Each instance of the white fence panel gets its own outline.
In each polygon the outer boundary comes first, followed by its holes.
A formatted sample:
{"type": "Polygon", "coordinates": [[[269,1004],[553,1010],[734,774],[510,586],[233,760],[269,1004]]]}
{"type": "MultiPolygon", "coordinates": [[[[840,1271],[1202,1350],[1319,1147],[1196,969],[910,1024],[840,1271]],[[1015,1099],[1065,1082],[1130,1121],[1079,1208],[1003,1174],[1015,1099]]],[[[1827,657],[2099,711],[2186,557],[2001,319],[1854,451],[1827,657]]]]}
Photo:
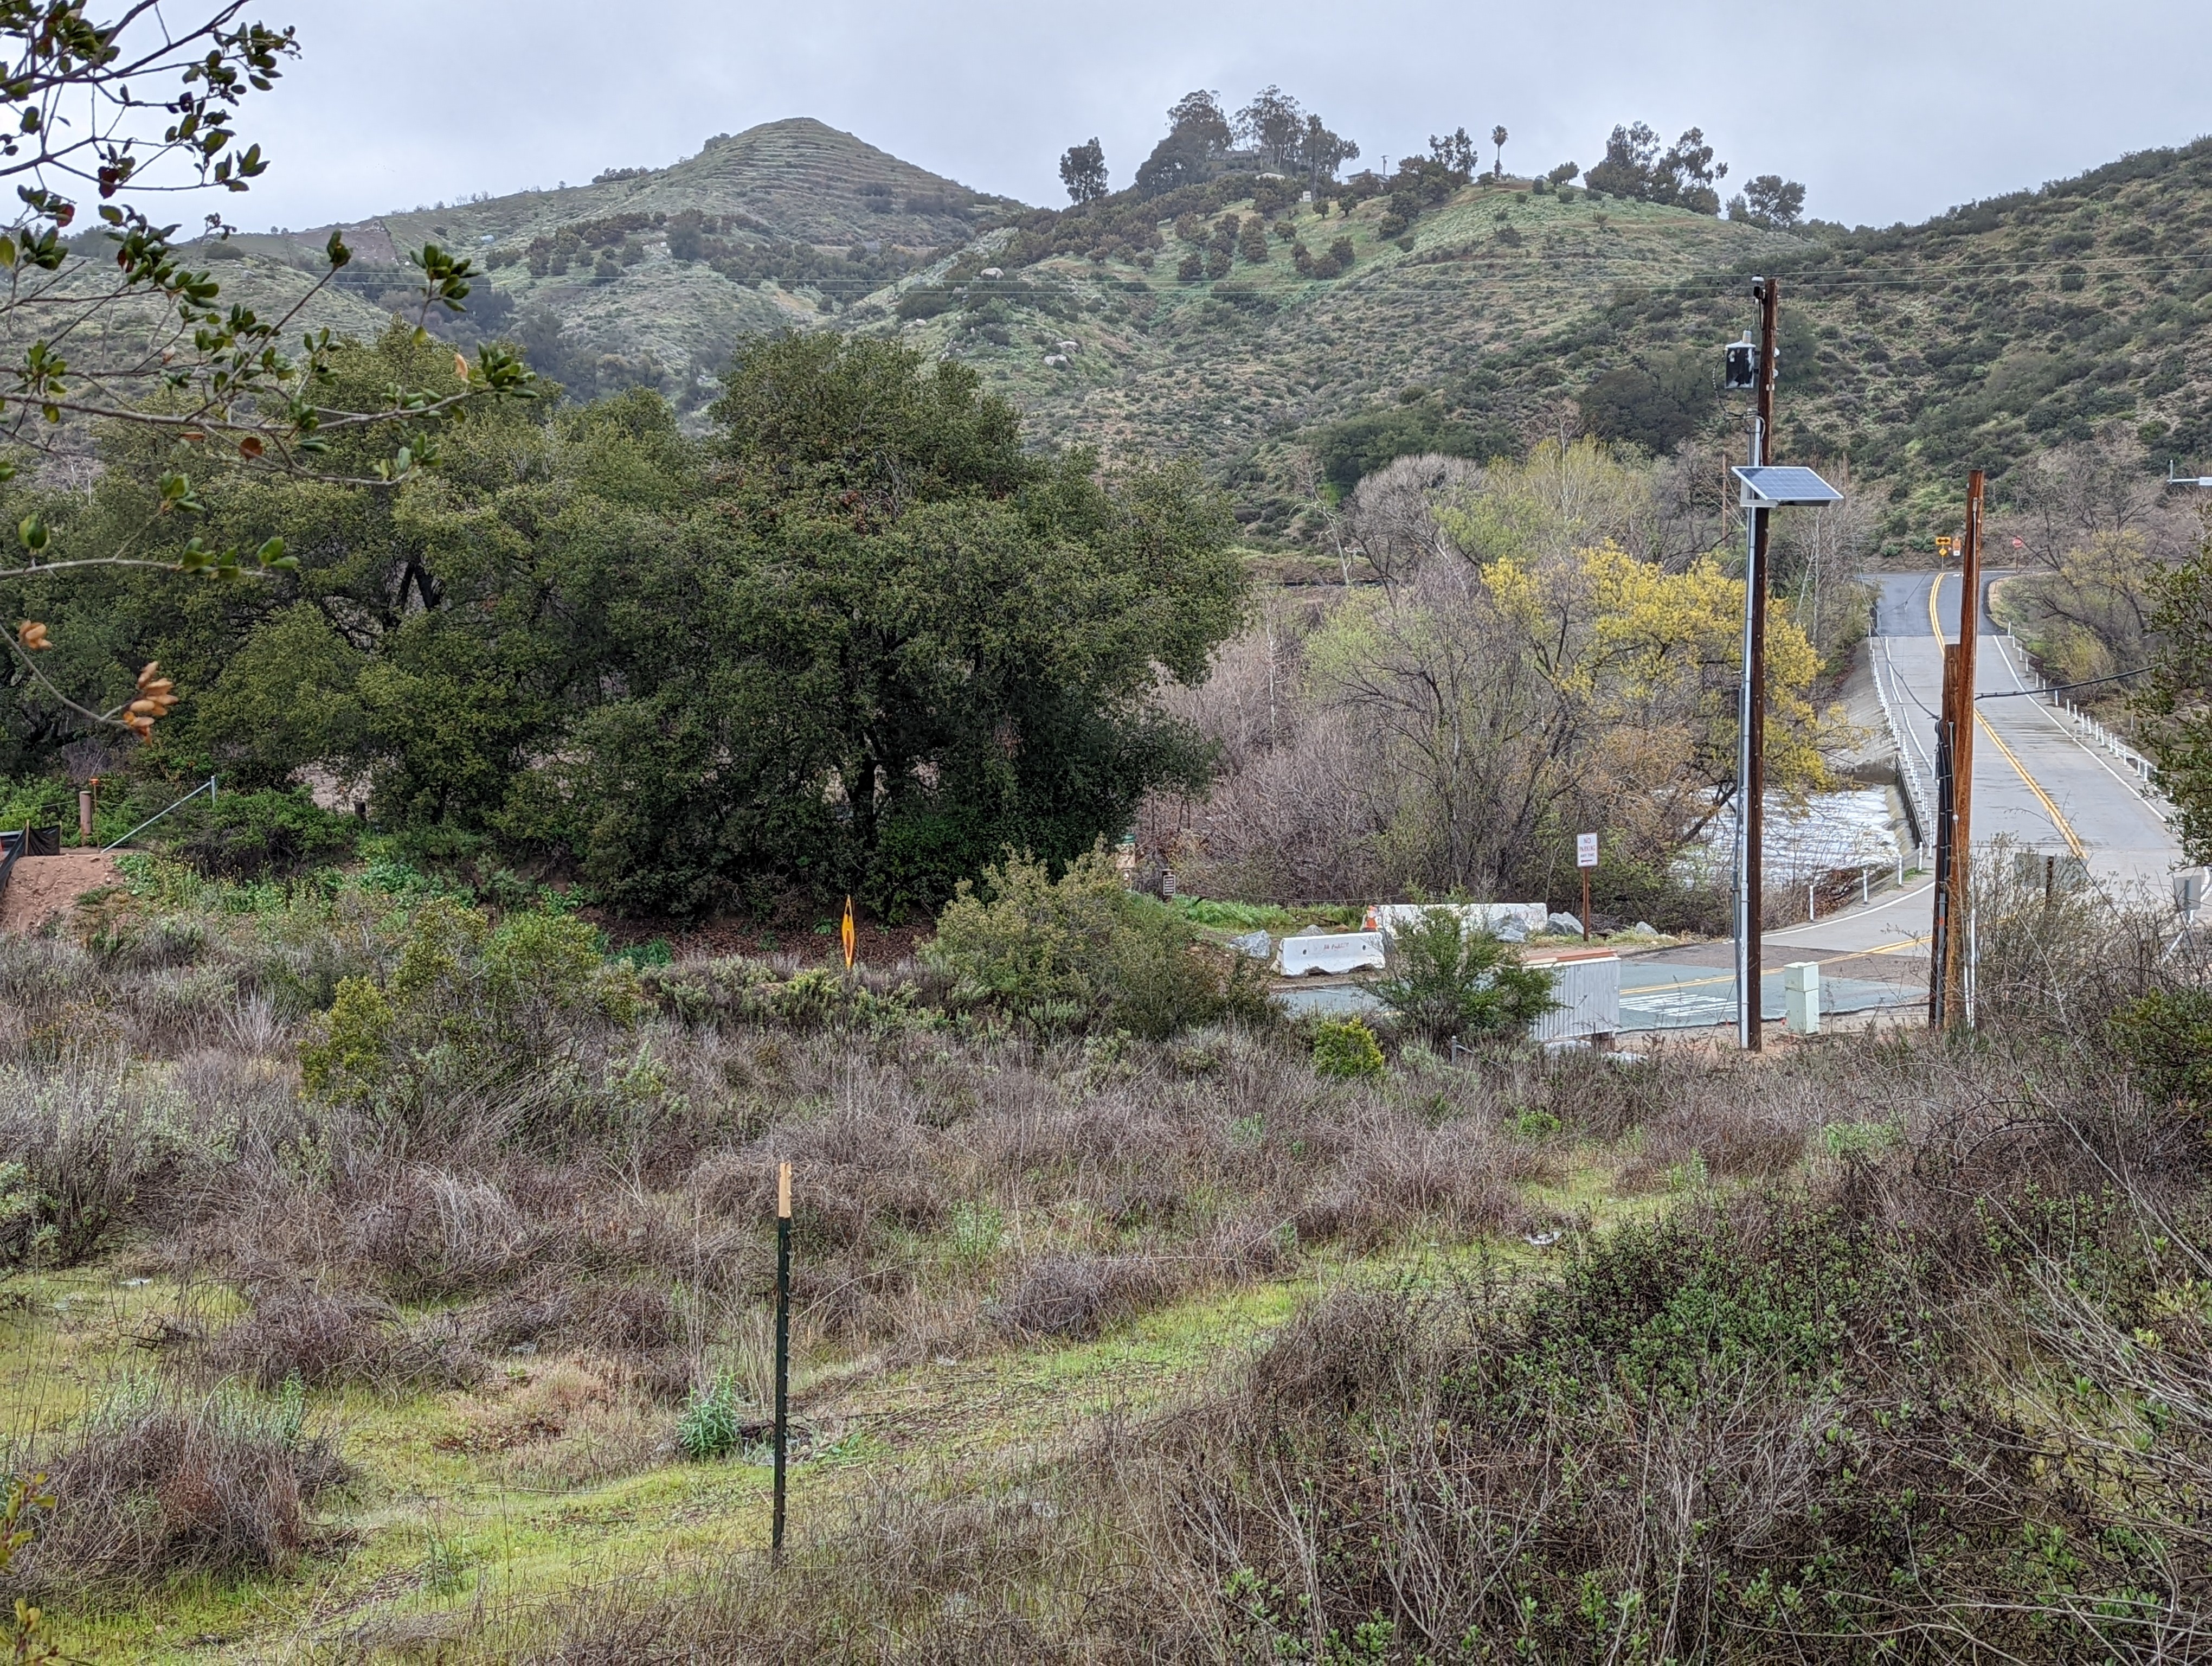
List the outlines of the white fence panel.
{"type": "Polygon", "coordinates": [[[1617,955],[1608,954],[1568,957],[1545,964],[1553,976],[1553,998],[1561,1004],[1531,1023],[1529,1037],[1539,1043],[1616,1035],[1620,1028],[1620,961],[1617,955]]]}

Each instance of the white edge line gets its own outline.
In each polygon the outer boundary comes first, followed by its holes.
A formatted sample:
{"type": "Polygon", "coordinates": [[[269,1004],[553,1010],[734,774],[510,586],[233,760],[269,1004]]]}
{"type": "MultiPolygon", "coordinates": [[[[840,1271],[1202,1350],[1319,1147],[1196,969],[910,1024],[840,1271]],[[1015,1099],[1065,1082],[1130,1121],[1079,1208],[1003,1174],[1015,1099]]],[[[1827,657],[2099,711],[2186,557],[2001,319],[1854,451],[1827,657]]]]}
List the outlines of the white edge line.
{"type": "MultiPolygon", "coordinates": [[[[2018,690],[2030,697],[2031,704],[2053,725],[2067,740],[2079,748],[2117,781],[2127,789],[2130,798],[2148,806],[2136,784],[2120,774],[2100,752],[2067,728],[2049,708],[2034,698],[2041,690],[2027,691],[2010,654],[2004,648],[2002,637],[1996,637],[1999,654],[2018,690]]],[[[2161,831],[2170,831],[2160,818],[2161,831]]]]}

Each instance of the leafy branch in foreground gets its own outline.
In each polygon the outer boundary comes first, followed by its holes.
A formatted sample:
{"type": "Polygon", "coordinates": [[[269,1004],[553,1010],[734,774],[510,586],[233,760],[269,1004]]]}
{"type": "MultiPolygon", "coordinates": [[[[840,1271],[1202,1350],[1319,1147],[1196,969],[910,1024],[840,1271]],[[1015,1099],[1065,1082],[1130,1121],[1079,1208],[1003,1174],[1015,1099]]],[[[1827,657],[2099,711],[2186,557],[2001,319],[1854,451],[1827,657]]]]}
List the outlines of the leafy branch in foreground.
{"type": "MultiPolygon", "coordinates": [[[[204,453],[210,465],[291,474],[337,483],[389,486],[437,462],[444,423],[473,401],[533,397],[532,373],[506,350],[486,344],[472,362],[456,352],[451,385],[392,387],[365,410],[332,404],[334,340],[327,329],[299,330],[305,312],[353,256],[338,232],[327,240],[325,270],[272,317],[223,297],[219,285],[136,200],[147,193],[246,191],[269,165],[257,143],[237,148],[237,114],[249,94],[268,91],[298,48],[294,30],[239,21],[245,0],[226,0],[190,27],[174,26],[150,0],[128,5],[115,22],[92,22],[79,0],[0,0],[0,178],[15,182],[21,209],[0,234],[0,484],[15,478],[24,456],[46,461],[85,456],[95,428],[133,427],[204,453]],[[376,434],[378,441],[349,469],[332,465],[331,440],[346,434],[376,434]],[[98,235],[67,240],[86,193],[97,199],[98,235]]],[[[56,562],[45,522],[33,514],[18,527],[27,563],[0,567],[0,580],[40,577],[96,566],[143,566],[222,577],[290,565],[280,539],[269,539],[249,562],[192,538],[173,559],[152,560],[124,545],[56,562]]],[[[476,274],[470,260],[428,244],[407,257],[422,278],[416,333],[423,339],[433,315],[462,312],[476,274]]],[[[76,713],[147,733],[167,705],[149,712],[144,691],[113,713],[97,714],[60,694],[29,657],[47,635],[38,621],[23,621],[10,646],[26,671],[76,713]]],[[[164,471],[155,516],[198,511],[190,474],[164,471]]],[[[229,235],[220,214],[207,215],[207,234],[229,235]]]]}

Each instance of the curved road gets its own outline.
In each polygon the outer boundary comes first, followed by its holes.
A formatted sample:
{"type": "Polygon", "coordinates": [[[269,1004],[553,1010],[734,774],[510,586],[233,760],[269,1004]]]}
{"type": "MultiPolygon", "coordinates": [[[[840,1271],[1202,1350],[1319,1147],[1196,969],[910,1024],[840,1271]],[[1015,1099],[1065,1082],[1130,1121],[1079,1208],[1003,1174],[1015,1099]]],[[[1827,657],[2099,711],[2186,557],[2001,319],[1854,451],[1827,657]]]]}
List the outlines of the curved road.
{"type": "MultiPolygon", "coordinates": [[[[1977,846],[2003,837],[2022,850],[2085,858],[2094,876],[2115,890],[2163,899],[2168,874],[2181,860],[2180,847],[2157,806],[2145,797],[2125,766],[2075,735],[2063,714],[2030,694],[2034,677],[1988,616],[1985,588],[1978,623],[1977,694],[2020,696],[1978,699],[1972,815],[1977,846]]],[[[1916,573],[1881,577],[1870,654],[1913,767],[1932,798],[1934,735],[1940,701],[1942,644],[1957,639],[1961,582],[1957,574],[1916,573]]]]}
{"type": "MultiPolygon", "coordinates": [[[[1974,842],[1982,847],[2005,836],[2018,848],[2051,855],[2080,854],[2109,896],[2165,900],[2168,873],[2181,863],[2178,842],[2121,763],[2075,737],[2063,714],[2026,695],[1978,701],[1972,806],[1974,842]]],[[[1792,961],[1820,961],[1827,1012],[1914,1006],[1924,1000],[1934,884],[1925,876],[1865,907],[1765,933],[1760,1005],[1769,1020],[1782,1016],[1781,968],[1792,961]]],[[[1917,573],[1879,577],[1871,660],[1909,757],[1932,805],[1934,743],[1944,642],[1956,640],[1961,585],[1959,575],[1917,573]]],[[[1717,943],[1627,957],[1622,964],[1622,1021],[1628,1031],[1703,1027],[1728,1023],[1735,1004],[1729,945],[1717,943]]],[[[1978,621],[1978,694],[2013,694],[2035,684],[1987,613],[1985,592],[1978,621]]]]}

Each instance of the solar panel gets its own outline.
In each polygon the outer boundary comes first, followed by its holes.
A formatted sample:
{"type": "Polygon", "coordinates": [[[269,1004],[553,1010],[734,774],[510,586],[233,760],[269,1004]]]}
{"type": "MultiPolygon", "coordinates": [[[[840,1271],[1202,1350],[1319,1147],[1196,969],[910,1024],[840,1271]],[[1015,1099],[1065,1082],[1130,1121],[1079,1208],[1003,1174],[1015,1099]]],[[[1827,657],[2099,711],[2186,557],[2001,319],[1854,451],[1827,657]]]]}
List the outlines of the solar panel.
{"type": "Polygon", "coordinates": [[[1747,508],[1769,508],[1788,506],[1817,506],[1840,502],[1843,495],[1809,468],[1788,465],[1771,465],[1758,467],[1735,467],[1732,471],[1742,483],[1741,506],[1747,508]]]}

